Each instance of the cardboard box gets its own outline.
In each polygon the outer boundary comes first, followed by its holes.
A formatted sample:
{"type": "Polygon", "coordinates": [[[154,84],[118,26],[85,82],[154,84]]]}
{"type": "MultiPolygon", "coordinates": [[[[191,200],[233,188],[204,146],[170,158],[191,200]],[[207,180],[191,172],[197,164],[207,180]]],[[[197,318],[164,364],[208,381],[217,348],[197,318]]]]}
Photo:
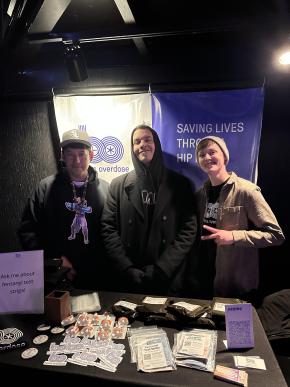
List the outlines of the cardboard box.
{"type": "Polygon", "coordinates": [[[67,291],[63,291],[55,290],[49,294],[45,298],[45,315],[47,322],[54,324],[60,324],[62,320],[70,315],[71,313],[70,293],[67,291]]]}

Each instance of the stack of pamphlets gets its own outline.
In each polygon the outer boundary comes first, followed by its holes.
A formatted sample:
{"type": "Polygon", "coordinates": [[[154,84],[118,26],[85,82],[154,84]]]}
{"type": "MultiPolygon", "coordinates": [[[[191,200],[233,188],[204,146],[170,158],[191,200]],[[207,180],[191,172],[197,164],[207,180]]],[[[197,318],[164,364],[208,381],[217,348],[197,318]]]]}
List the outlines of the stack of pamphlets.
{"type": "Polygon", "coordinates": [[[213,331],[198,329],[193,329],[191,330],[184,330],[176,334],[175,333],[174,342],[173,353],[176,360],[176,364],[181,366],[193,368],[210,372],[213,372],[215,364],[215,360],[217,341],[217,331],[211,330],[213,331]]]}
{"type": "Polygon", "coordinates": [[[137,362],[137,369],[146,372],[155,372],[176,370],[176,366],[174,360],[166,332],[162,329],[158,328],[155,326],[145,327],[128,330],[128,337],[131,353],[131,362],[137,362]]]}
{"type": "Polygon", "coordinates": [[[71,301],[71,310],[73,314],[77,313],[88,312],[96,312],[100,310],[101,308],[99,297],[97,292],[93,292],[93,293],[79,295],[77,296],[72,296],[70,297],[71,301]]]}

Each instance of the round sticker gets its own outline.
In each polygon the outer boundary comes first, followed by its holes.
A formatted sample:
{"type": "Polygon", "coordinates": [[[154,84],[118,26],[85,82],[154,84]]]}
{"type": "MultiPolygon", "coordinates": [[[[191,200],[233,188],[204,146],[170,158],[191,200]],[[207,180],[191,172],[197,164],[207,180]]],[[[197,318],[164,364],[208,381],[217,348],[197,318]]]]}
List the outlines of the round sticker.
{"type": "Polygon", "coordinates": [[[40,336],[36,336],[33,340],[33,343],[36,344],[41,344],[45,343],[48,339],[48,336],[46,335],[38,335],[40,336]]]}
{"type": "Polygon", "coordinates": [[[101,329],[101,330],[98,331],[98,340],[108,340],[109,338],[109,331],[101,329]]]}
{"type": "Polygon", "coordinates": [[[118,318],[118,325],[123,326],[125,326],[129,324],[129,321],[127,317],[123,316],[122,316],[118,318]]]}
{"type": "Polygon", "coordinates": [[[62,333],[64,330],[64,328],[62,327],[55,327],[51,329],[51,333],[56,334],[62,333]]]}
{"type": "Polygon", "coordinates": [[[39,331],[46,331],[50,329],[51,327],[51,326],[44,324],[42,324],[38,326],[37,329],[39,331]]]}
{"type": "Polygon", "coordinates": [[[28,359],[33,357],[37,355],[38,351],[38,350],[39,349],[31,347],[33,348],[29,348],[25,350],[21,353],[21,357],[24,359],[28,359]]]}
{"type": "Polygon", "coordinates": [[[71,315],[65,318],[65,319],[61,321],[61,325],[65,326],[68,325],[69,325],[75,322],[76,319],[75,318],[73,315],[71,315]]]}
{"type": "Polygon", "coordinates": [[[66,334],[67,334],[72,337],[73,337],[77,336],[80,330],[79,327],[75,326],[70,326],[70,327],[66,329],[66,334]]]}
{"type": "Polygon", "coordinates": [[[121,327],[115,326],[112,331],[112,337],[115,338],[122,338],[123,334],[123,328],[121,327]]]}

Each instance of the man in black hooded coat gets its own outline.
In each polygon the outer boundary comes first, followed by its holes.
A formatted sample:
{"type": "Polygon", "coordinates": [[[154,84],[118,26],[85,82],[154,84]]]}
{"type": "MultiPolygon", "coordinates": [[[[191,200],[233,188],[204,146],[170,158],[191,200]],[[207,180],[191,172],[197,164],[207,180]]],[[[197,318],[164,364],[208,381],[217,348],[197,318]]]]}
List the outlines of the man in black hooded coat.
{"type": "Polygon", "coordinates": [[[134,167],[133,171],[115,178],[111,183],[102,218],[102,233],[106,250],[109,258],[112,276],[111,280],[115,290],[128,292],[173,295],[182,295],[182,292],[187,255],[195,239],[196,231],[196,219],[194,207],[194,198],[189,180],[182,176],[166,168],[163,163],[161,144],[157,134],[152,128],[146,125],[138,125],[131,134],[131,154],[134,167]]]}

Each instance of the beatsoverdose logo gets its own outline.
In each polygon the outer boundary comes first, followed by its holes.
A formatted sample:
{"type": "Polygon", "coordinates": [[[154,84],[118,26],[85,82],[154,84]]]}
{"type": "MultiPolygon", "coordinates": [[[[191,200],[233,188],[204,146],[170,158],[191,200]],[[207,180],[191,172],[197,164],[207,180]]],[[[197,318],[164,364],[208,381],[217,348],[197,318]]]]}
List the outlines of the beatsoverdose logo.
{"type": "Polygon", "coordinates": [[[120,140],[115,137],[109,136],[100,139],[93,136],[90,138],[94,152],[94,156],[91,163],[98,163],[104,161],[108,163],[115,163],[121,160],[124,154],[124,148],[120,140]]]}

